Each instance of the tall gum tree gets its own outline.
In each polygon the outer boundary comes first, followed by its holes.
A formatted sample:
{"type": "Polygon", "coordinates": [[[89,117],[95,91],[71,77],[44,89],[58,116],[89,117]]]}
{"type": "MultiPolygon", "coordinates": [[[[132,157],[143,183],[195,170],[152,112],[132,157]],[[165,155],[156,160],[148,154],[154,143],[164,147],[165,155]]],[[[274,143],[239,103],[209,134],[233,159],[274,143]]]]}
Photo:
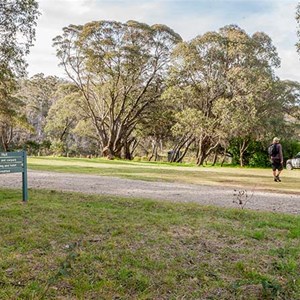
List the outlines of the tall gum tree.
{"type": "Polygon", "coordinates": [[[3,149],[7,150],[10,144],[13,139],[15,128],[26,127],[24,114],[22,112],[22,102],[14,96],[17,85],[16,78],[26,74],[26,63],[25,58],[34,42],[36,21],[39,14],[37,1],[33,0],[0,0],[0,137],[3,149]]]}
{"type": "Polygon", "coordinates": [[[68,154],[70,146],[74,148],[74,144],[72,140],[72,134],[75,128],[80,126],[80,133],[85,136],[89,136],[89,131],[85,126],[84,131],[80,123],[84,121],[84,116],[80,114],[80,109],[78,109],[78,100],[81,96],[77,89],[74,85],[70,84],[61,84],[56,94],[58,96],[58,100],[52,105],[47,116],[46,121],[45,132],[47,136],[50,140],[52,144],[52,148],[56,149],[56,154],[63,155],[68,154]],[[58,153],[59,149],[64,151],[58,153]]]}
{"type": "Polygon", "coordinates": [[[22,80],[18,92],[18,97],[22,99],[25,104],[26,117],[29,123],[33,126],[35,130],[33,135],[28,137],[28,139],[33,140],[38,143],[42,143],[45,139],[44,128],[46,124],[46,118],[48,114],[50,108],[56,101],[58,97],[56,94],[59,86],[63,81],[55,76],[46,76],[42,73],[40,73],[31,77],[31,78],[22,80]]]}
{"type": "MultiPolygon", "coordinates": [[[[250,36],[238,26],[230,25],[222,28],[217,32],[209,32],[195,38],[189,42],[179,44],[174,51],[173,62],[169,78],[170,86],[166,93],[169,98],[177,99],[179,109],[192,112],[188,109],[196,109],[200,111],[202,120],[199,130],[194,131],[194,137],[198,143],[197,164],[202,165],[204,161],[221,143],[225,144],[230,135],[231,118],[227,118],[228,126],[224,126],[219,114],[223,110],[216,110],[217,103],[221,102],[228,107],[228,103],[236,103],[230,107],[238,109],[230,112],[234,115],[244,110],[239,109],[240,105],[252,106],[254,97],[258,103],[262,99],[261,94],[267,90],[274,77],[272,68],[278,66],[280,62],[275,49],[269,37],[263,33],[256,33],[250,36]]],[[[242,135],[241,157],[246,148],[248,136],[242,135]]],[[[235,119],[240,121],[237,127],[242,125],[245,120],[241,117],[235,119]]]]}
{"type": "Polygon", "coordinates": [[[20,75],[24,75],[26,66],[25,56],[29,53],[29,50],[33,43],[35,36],[35,31],[36,21],[39,15],[38,8],[38,2],[34,0],[0,0],[0,72],[0,78],[20,75]]]}
{"type": "Polygon", "coordinates": [[[161,96],[161,85],[170,60],[170,54],[174,46],[181,41],[181,37],[168,27],[164,25],[155,25],[151,26],[134,21],[123,23],[112,21],[98,21],[79,26],[71,25],[63,29],[63,34],[54,39],[54,43],[60,63],[64,67],[65,71],[81,93],[79,107],[85,115],[92,123],[102,148],[103,155],[109,157],[121,157],[125,151],[125,158],[131,158],[126,150],[132,140],[131,135],[139,122],[147,113],[149,107],[161,96]]]}

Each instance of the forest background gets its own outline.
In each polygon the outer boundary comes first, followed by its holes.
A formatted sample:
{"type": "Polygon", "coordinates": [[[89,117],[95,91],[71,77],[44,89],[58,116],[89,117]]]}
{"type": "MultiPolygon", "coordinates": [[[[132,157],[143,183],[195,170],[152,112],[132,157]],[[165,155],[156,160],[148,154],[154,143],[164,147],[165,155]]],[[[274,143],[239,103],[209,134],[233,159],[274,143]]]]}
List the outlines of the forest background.
{"type": "MultiPolygon", "coordinates": [[[[199,35],[188,41],[184,41],[181,36],[165,24],[150,25],[132,20],[124,23],[116,21],[95,21],[80,25],[70,25],[63,28],[61,34],[53,38],[53,45],[61,66],[68,75],[68,79],[37,74],[29,78],[26,73],[26,56],[34,42],[36,24],[39,14],[38,1],[30,0],[0,1],[0,126],[1,150],[8,151],[26,148],[29,155],[45,155],[120,158],[126,159],[180,162],[192,162],[198,165],[231,163],[243,166],[267,166],[269,162],[266,149],[274,136],[280,136],[284,149],[285,160],[300,151],[299,139],[300,127],[300,82],[282,79],[275,75],[275,71],[280,65],[280,58],[270,37],[262,31],[250,35],[237,25],[227,25],[218,30],[199,35]]],[[[298,23],[300,10],[299,5],[294,14],[298,23]]],[[[294,49],[299,52],[299,43],[294,49]]]]}

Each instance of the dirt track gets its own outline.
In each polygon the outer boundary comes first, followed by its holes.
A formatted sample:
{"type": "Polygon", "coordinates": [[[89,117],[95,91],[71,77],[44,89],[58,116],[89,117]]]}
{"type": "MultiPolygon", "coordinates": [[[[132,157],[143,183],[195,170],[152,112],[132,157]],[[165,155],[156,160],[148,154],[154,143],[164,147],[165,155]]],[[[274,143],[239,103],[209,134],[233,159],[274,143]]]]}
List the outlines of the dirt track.
{"type": "MultiPolygon", "coordinates": [[[[195,202],[206,205],[214,205],[226,207],[239,207],[232,201],[237,198],[234,195],[234,187],[220,187],[204,185],[180,184],[161,182],[153,182],[124,179],[112,177],[89,175],[33,171],[28,171],[28,188],[49,189],[65,191],[71,191],[94,194],[102,194],[117,195],[127,197],[138,197],[181,202],[195,202]]],[[[296,214],[300,214],[300,194],[284,194],[255,191],[248,191],[248,198],[252,197],[245,208],[257,210],[284,212],[296,214]]],[[[21,173],[9,174],[1,175],[0,180],[0,187],[5,187],[16,188],[21,187],[21,173]]]]}

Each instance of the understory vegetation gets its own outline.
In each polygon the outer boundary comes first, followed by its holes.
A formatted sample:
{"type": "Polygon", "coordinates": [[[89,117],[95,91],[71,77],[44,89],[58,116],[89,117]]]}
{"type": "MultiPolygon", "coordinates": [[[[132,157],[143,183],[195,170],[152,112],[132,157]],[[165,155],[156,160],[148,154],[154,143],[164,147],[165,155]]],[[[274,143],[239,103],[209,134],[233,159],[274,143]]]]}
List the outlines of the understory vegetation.
{"type": "Polygon", "coordinates": [[[21,196],[19,191],[0,189],[0,229],[1,233],[0,248],[0,299],[54,299],[65,298],[88,299],[208,299],[227,299],[300,299],[300,268],[299,264],[300,248],[300,220],[298,216],[270,213],[251,212],[246,210],[213,208],[192,204],[178,204],[139,199],[128,199],[106,196],[89,196],[80,194],[30,190],[30,201],[26,204],[20,203],[21,196]]]}

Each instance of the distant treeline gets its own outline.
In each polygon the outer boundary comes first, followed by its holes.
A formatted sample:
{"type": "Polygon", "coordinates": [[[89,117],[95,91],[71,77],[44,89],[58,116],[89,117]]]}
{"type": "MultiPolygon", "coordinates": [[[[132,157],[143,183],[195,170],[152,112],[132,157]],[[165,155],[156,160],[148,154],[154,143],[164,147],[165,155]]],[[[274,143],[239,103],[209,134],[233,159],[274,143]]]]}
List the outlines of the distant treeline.
{"type": "MultiPolygon", "coordinates": [[[[165,25],[149,25],[133,21],[122,23],[114,21],[100,21],[79,25],[73,25],[63,28],[62,34],[53,39],[59,63],[68,75],[66,79],[39,74],[27,79],[21,71],[25,69],[25,62],[8,55],[1,66],[3,72],[0,78],[0,123],[1,149],[6,151],[25,147],[31,155],[96,156],[127,159],[142,158],[152,160],[167,159],[172,162],[191,161],[201,165],[208,162],[214,164],[229,161],[240,165],[267,166],[268,160],[266,148],[275,135],[281,137],[286,159],[299,151],[300,83],[292,81],[283,81],[274,75],[274,69],[280,66],[280,58],[269,36],[261,31],[250,35],[237,26],[231,25],[200,35],[189,41],[183,41],[181,36],[165,25]]],[[[35,33],[30,30],[28,40],[29,48],[35,33]]],[[[37,7],[33,6],[31,12],[34,16],[38,15],[37,7]]],[[[2,46],[6,41],[4,35],[0,35],[2,46]]],[[[32,29],[35,25],[35,21],[26,25],[32,29]]],[[[21,49],[20,57],[24,56],[26,51],[21,49]]]]}

